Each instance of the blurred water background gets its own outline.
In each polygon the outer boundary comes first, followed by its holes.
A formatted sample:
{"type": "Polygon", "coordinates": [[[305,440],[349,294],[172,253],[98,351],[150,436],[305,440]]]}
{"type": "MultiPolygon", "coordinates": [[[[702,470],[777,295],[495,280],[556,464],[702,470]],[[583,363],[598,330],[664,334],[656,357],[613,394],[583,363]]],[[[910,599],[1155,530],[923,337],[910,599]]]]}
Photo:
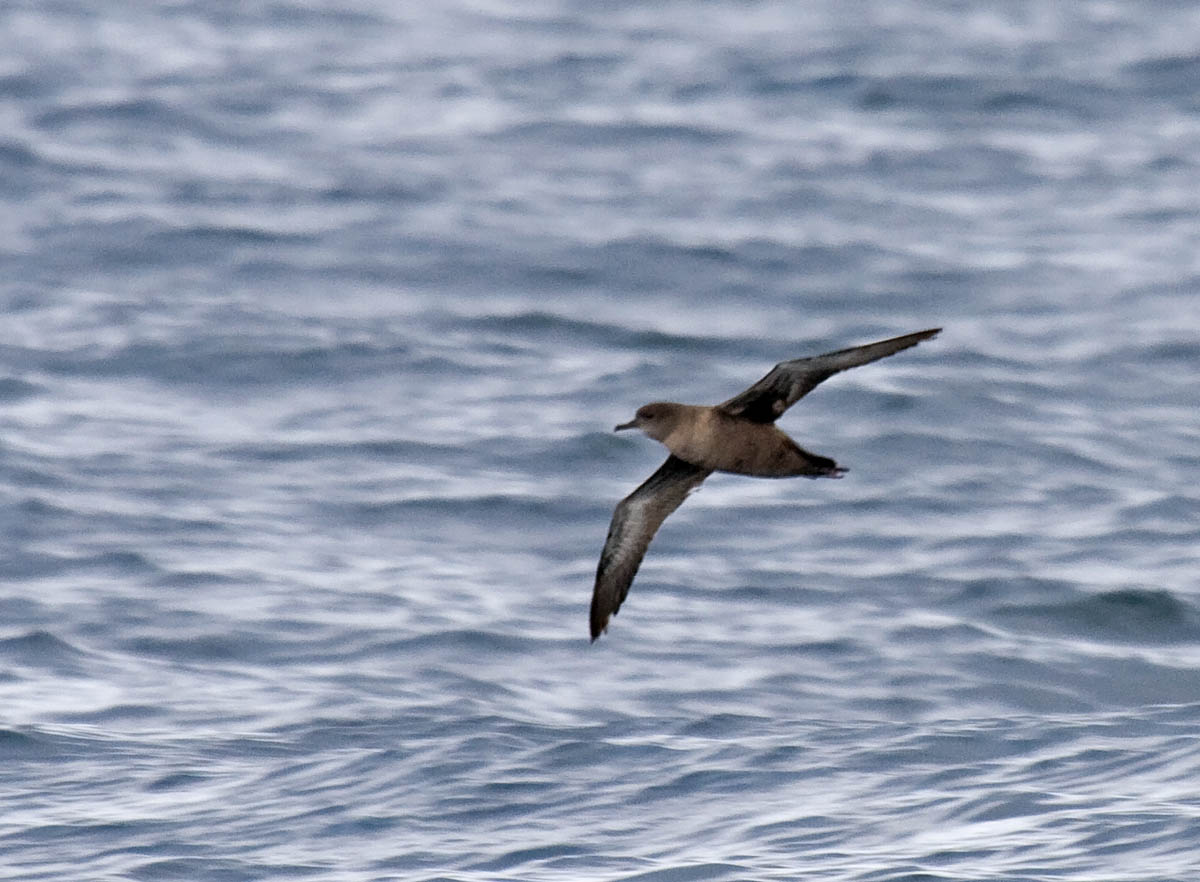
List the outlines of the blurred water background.
{"type": "Polygon", "coordinates": [[[0,863],[0,879],[375,880],[1194,880],[1200,863],[1200,392],[1200,7],[1188,2],[746,2],[168,2],[127,4],[15,0],[0,7],[0,863]],[[586,619],[594,567],[613,506],[663,459],[653,441],[610,431],[648,399],[719,402],[782,360],[937,325],[938,340],[828,381],[781,421],[801,444],[851,468],[844,481],[758,481],[716,475],[667,522],[609,635],[589,646],[586,619]]]}

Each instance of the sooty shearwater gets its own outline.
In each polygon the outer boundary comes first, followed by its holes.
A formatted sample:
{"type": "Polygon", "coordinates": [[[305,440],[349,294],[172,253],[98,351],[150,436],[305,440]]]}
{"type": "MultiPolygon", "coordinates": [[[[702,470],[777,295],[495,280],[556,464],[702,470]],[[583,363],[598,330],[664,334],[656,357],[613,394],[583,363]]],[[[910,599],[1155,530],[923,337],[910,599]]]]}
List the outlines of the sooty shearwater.
{"type": "Polygon", "coordinates": [[[590,630],[593,643],[603,633],[625,599],[649,544],[661,524],[714,470],[757,477],[840,477],[846,470],[831,459],[805,451],[773,424],[787,409],[831,375],[892,355],[938,334],[940,327],[821,355],[782,362],[746,390],[717,406],[699,406],[657,401],[640,407],[632,421],[616,426],[615,431],[636,428],[665,445],[671,453],[659,469],[616,506],[597,569],[590,613],[590,630]]]}

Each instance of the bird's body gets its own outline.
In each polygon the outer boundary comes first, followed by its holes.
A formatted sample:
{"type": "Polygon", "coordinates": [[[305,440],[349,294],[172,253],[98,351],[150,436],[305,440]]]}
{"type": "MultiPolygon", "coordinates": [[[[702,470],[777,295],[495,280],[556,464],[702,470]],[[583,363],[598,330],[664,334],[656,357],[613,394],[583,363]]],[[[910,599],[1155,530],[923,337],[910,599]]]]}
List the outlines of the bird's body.
{"type": "Polygon", "coordinates": [[[770,423],[760,423],[730,414],[718,407],[658,402],[643,407],[639,412],[649,409],[659,422],[667,424],[669,431],[662,437],[651,435],[681,460],[705,469],[759,477],[822,476],[837,468],[833,461],[804,451],[785,433],[770,423]]]}
{"type": "Polygon", "coordinates": [[[617,426],[617,430],[637,428],[667,447],[671,455],[654,474],[617,505],[599,561],[591,606],[590,625],[593,642],[605,629],[622,604],[651,539],[663,521],[713,470],[757,477],[839,477],[846,471],[832,460],[806,451],[773,424],[790,406],[834,373],[891,355],[937,334],[941,329],[931,329],[867,345],[781,363],[740,394],[715,407],[656,401],[639,408],[633,421],[617,426]]]}

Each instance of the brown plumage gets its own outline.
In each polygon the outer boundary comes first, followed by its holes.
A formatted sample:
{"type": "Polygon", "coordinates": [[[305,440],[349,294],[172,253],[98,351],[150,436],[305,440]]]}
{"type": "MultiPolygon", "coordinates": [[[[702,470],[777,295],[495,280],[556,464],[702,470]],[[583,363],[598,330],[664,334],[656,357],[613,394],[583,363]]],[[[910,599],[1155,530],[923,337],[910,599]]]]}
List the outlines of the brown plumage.
{"type": "Polygon", "coordinates": [[[830,353],[780,363],[749,388],[717,406],[699,406],[657,401],[639,408],[633,421],[616,426],[617,431],[636,427],[668,448],[671,455],[652,476],[616,506],[598,566],[590,613],[591,639],[595,642],[624,601],[649,544],[662,522],[713,470],[759,477],[840,477],[845,471],[831,459],[805,451],[773,424],[791,405],[833,374],[889,356],[936,335],[942,329],[936,328],[830,353]]]}

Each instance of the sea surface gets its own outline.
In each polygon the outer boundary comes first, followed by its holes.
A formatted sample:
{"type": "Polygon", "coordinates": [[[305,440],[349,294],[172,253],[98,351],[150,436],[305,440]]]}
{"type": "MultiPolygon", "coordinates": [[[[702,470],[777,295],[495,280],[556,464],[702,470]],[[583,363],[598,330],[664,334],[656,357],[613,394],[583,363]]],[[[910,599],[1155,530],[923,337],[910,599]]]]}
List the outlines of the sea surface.
{"type": "Polygon", "coordinates": [[[1200,871],[1200,6],[1190,2],[584,2],[145,2],[10,0],[0,11],[0,880],[456,880],[699,882],[703,880],[1194,882],[1200,871]],[[915,349],[829,379],[780,421],[799,443],[850,468],[842,481],[714,476],[665,523],[610,633],[589,644],[586,611],[612,506],[663,461],[658,443],[611,429],[651,399],[717,403],[782,361],[938,325],[945,331],[915,349]]]}

